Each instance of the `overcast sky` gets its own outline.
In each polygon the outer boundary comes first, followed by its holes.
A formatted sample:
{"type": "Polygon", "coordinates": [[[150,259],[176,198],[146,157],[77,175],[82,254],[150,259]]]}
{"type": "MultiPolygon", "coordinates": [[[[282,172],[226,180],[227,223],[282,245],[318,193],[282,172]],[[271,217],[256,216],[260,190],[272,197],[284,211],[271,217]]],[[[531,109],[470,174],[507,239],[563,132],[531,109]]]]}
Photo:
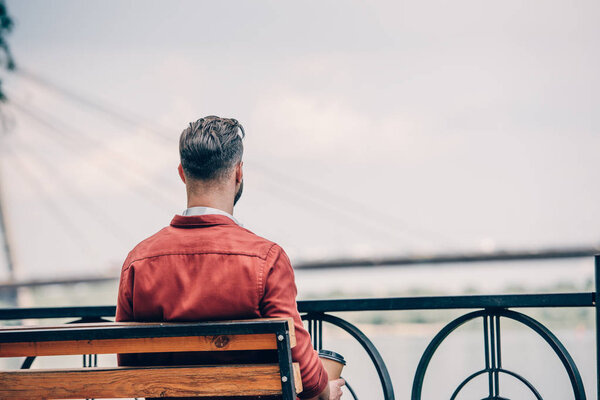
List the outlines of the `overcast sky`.
{"type": "Polygon", "coordinates": [[[188,122],[209,114],[236,118],[245,126],[245,193],[234,213],[248,229],[282,244],[294,260],[342,256],[596,244],[600,242],[600,114],[600,44],[599,3],[595,1],[344,1],[283,2],[279,1],[18,1],[7,1],[16,26],[8,40],[23,74],[2,74],[6,92],[12,102],[0,106],[10,129],[1,137],[2,187],[19,278],[93,274],[118,269],[130,248],[165,225],[185,207],[184,189],[177,176],[177,138],[188,122]]]}

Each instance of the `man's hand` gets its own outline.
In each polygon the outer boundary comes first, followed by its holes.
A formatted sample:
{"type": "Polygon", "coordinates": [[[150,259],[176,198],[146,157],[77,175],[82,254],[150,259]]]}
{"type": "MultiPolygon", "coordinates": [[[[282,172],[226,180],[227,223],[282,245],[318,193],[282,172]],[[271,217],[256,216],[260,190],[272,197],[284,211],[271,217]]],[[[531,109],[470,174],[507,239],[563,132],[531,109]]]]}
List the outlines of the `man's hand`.
{"type": "Polygon", "coordinates": [[[328,384],[323,391],[317,396],[309,400],[338,400],[342,397],[342,392],[341,387],[345,385],[344,379],[340,379],[332,380],[328,382],[328,384]]]}
{"type": "Polygon", "coordinates": [[[341,387],[345,385],[345,380],[340,378],[335,380],[329,381],[329,396],[328,400],[338,400],[340,399],[342,395],[342,391],[341,387]]]}

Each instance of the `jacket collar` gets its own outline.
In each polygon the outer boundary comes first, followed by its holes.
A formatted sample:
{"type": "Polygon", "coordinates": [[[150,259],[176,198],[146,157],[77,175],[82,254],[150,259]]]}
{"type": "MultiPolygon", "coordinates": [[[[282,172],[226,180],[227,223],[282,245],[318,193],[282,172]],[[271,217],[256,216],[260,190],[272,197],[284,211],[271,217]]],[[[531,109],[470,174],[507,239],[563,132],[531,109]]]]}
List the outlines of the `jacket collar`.
{"type": "Polygon", "coordinates": [[[180,215],[186,216],[201,215],[213,214],[222,215],[226,216],[233,220],[236,224],[242,226],[242,224],[232,215],[223,210],[210,207],[202,206],[194,206],[183,211],[180,215]]]}
{"type": "Polygon", "coordinates": [[[212,214],[206,214],[204,215],[193,215],[191,216],[175,215],[170,224],[172,226],[178,228],[198,228],[219,225],[231,225],[238,226],[233,220],[228,217],[224,215],[212,214]]]}

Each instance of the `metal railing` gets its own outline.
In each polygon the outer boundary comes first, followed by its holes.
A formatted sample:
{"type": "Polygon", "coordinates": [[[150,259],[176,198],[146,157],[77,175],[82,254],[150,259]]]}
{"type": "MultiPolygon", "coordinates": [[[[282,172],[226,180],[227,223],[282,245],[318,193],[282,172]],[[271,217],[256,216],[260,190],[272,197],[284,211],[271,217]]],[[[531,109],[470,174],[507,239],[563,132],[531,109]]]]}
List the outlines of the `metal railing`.
{"type": "MultiPolygon", "coordinates": [[[[574,400],[587,400],[581,375],[573,359],[566,348],[554,334],[537,320],[513,309],[526,308],[583,308],[594,307],[596,320],[596,383],[600,400],[600,382],[598,372],[600,368],[600,338],[599,334],[600,308],[596,301],[600,292],[600,256],[595,256],[595,292],[548,294],[536,294],[417,297],[411,297],[298,301],[298,308],[307,324],[315,349],[322,349],[323,323],[331,324],[340,328],[357,340],[372,361],[377,372],[385,400],[395,400],[394,390],[388,370],[383,358],[373,343],[359,328],[331,312],[433,310],[463,309],[469,312],[453,320],[443,327],[431,341],[423,354],[417,367],[413,381],[411,400],[421,400],[424,378],[431,359],[442,342],[460,326],[470,321],[482,319],[484,363],[482,368],[469,374],[448,397],[454,400],[470,381],[482,375],[488,375],[488,393],[484,400],[501,400],[501,376],[508,375],[520,381],[538,400],[542,399],[541,394],[527,378],[502,367],[501,320],[512,320],[530,329],[549,345],[563,366],[571,385],[574,400]]],[[[65,307],[0,309],[0,320],[42,319],[51,318],[75,318],[77,322],[98,322],[114,316],[115,306],[96,306],[92,307],[65,307]]],[[[21,367],[28,368],[34,359],[27,359],[21,367]]]]}

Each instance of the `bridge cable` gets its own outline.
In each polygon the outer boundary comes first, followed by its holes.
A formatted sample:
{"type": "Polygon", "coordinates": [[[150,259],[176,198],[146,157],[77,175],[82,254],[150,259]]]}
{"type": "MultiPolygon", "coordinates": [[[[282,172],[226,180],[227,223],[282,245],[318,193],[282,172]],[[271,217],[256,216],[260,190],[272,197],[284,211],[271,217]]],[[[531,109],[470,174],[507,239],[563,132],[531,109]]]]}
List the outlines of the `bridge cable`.
{"type": "MultiPolygon", "coordinates": [[[[98,168],[103,174],[121,185],[131,190],[133,188],[124,184],[122,178],[124,174],[134,178],[141,185],[135,188],[140,196],[149,201],[158,208],[163,209],[165,205],[172,207],[174,202],[172,198],[168,196],[154,184],[149,181],[146,174],[136,173],[128,169],[118,168],[115,164],[107,163],[108,168],[98,168]],[[163,201],[157,202],[158,198],[163,201]]],[[[64,134],[66,131],[56,126],[52,121],[41,116],[43,114],[36,111],[42,111],[32,106],[24,106],[14,101],[14,97],[9,104],[13,106],[23,115],[43,126],[49,131],[55,134],[55,138],[61,138],[55,143],[59,143],[64,147],[68,147],[78,152],[82,149],[78,147],[72,148],[78,140],[81,145],[82,136],[64,134]],[[36,112],[32,112],[28,108],[33,108],[36,112]]],[[[111,158],[119,160],[122,157],[114,153],[111,158]]],[[[89,158],[83,161],[90,163],[89,158]]],[[[57,120],[55,116],[50,118],[57,120]]]]}
{"type": "Polygon", "coordinates": [[[54,216],[56,221],[61,225],[65,233],[75,242],[79,243],[84,252],[88,252],[96,257],[98,256],[97,251],[85,239],[86,235],[84,230],[73,220],[71,216],[62,209],[59,203],[55,201],[53,196],[50,194],[42,180],[36,177],[32,170],[16,151],[9,146],[5,146],[5,150],[10,154],[12,159],[19,168],[14,169],[20,176],[26,180],[35,191],[41,191],[44,200],[39,203],[53,212],[49,214],[54,216]]]}
{"type": "Polygon", "coordinates": [[[50,173],[50,179],[57,183],[56,180],[60,182],[61,191],[63,191],[83,210],[92,217],[112,235],[118,236],[121,240],[128,241],[134,241],[133,235],[118,224],[108,212],[104,209],[96,204],[94,199],[88,198],[81,192],[72,186],[72,182],[67,182],[63,173],[56,168],[53,163],[33,149],[31,145],[20,140],[19,147],[25,149],[33,158],[38,163],[44,166],[42,168],[50,173]]]}
{"type": "MultiPolygon", "coordinates": [[[[337,199],[336,205],[332,205],[331,210],[338,213],[340,209],[338,204],[350,205],[359,210],[358,214],[362,214],[371,219],[375,215],[385,221],[388,226],[390,220],[401,226],[403,231],[409,231],[401,236],[414,235],[423,237],[428,236],[429,241],[433,235],[446,241],[452,240],[446,235],[420,228],[407,227],[407,223],[396,216],[383,212],[354,199],[336,194],[316,184],[282,172],[261,163],[253,161],[263,175],[273,180],[278,180],[272,176],[277,176],[281,179],[294,181],[297,185],[304,186],[310,192],[324,194],[329,197],[337,199]]],[[[92,100],[87,96],[82,95],[58,85],[30,71],[21,68],[18,72],[21,76],[62,95],[63,97],[111,117],[115,120],[133,127],[142,127],[148,130],[157,137],[172,143],[173,137],[164,132],[167,130],[151,128],[139,121],[140,117],[132,117],[133,114],[108,106],[97,100],[92,100]]],[[[395,236],[399,234],[398,230],[392,229],[395,236]]],[[[389,232],[388,228],[384,229],[389,232]]]]}

